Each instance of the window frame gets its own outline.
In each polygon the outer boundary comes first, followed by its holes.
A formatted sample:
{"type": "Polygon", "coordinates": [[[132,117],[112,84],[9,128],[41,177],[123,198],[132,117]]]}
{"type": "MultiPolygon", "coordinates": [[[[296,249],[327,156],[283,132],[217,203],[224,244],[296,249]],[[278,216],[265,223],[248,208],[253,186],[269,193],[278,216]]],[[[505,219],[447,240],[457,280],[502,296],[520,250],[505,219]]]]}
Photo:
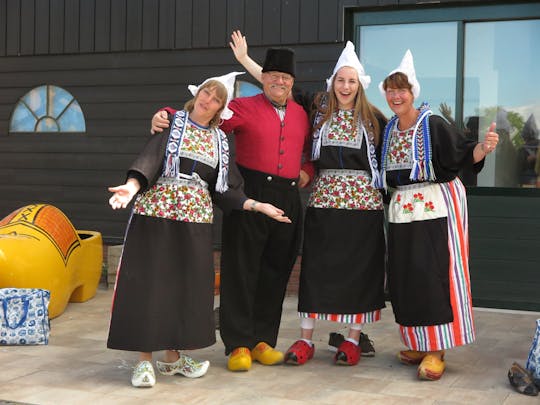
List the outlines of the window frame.
{"type": "MultiPolygon", "coordinates": [[[[20,135],[27,136],[31,135],[36,136],[52,136],[81,135],[85,135],[87,132],[87,125],[85,116],[80,103],[70,91],[63,87],[55,84],[41,84],[33,87],[25,93],[18,99],[13,108],[8,121],[8,126],[7,135],[14,136],[18,136],[20,135]],[[24,100],[25,97],[32,92],[42,87],[45,87],[45,96],[47,99],[51,88],[58,88],[70,95],[71,99],[67,105],[62,108],[62,112],[57,116],[60,117],[75,103],[79,107],[83,122],[84,130],[80,131],[62,131],[61,129],[57,131],[36,131],[35,128],[43,118],[48,116],[37,117],[34,112],[24,100]],[[24,105],[36,119],[36,123],[34,126],[34,131],[12,131],[11,128],[13,117],[17,109],[20,105],[24,105]]],[[[58,126],[58,119],[53,118],[58,126]]]]}
{"type": "MultiPolygon", "coordinates": [[[[463,117],[464,75],[465,65],[464,61],[465,47],[465,24],[472,22],[486,22],[540,19],[540,2],[535,3],[526,3],[464,6],[457,7],[451,4],[437,5],[408,6],[397,9],[385,10],[369,8],[365,9],[354,9],[351,20],[352,28],[349,32],[349,39],[355,43],[361,58],[362,52],[360,45],[360,27],[365,26],[443,22],[457,22],[456,73],[456,82],[455,97],[456,103],[454,107],[456,124],[460,129],[464,128],[463,117]]],[[[540,188],[524,188],[486,187],[476,186],[467,188],[469,192],[473,190],[473,195],[495,195],[536,197],[540,197],[540,188]]]]}

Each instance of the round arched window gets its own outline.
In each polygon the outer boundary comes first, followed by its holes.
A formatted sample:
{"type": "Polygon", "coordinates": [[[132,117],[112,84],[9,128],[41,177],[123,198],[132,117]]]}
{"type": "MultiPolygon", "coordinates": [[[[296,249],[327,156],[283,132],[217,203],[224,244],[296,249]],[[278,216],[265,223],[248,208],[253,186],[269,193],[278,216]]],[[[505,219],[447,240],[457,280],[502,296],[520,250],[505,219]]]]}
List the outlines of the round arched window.
{"type": "Polygon", "coordinates": [[[84,115],[79,104],[69,92],[59,87],[51,85],[43,85],[33,89],[21,98],[15,107],[10,122],[10,132],[85,132],[85,122],[84,115]]]}

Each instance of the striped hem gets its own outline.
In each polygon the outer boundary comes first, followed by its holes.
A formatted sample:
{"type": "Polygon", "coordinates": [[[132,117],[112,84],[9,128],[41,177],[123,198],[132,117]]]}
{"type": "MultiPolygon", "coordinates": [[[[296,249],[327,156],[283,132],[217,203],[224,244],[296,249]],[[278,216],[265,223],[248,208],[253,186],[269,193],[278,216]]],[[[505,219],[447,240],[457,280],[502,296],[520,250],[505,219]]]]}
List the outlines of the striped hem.
{"type": "Polygon", "coordinates": [[[319,320],[323,320],[351,324],[357,324],[372,323],[381,320],[381,309],[369,312],[356,314],[334,314],[316,313],[300,312],[298,313],[301,318],[309,318],[319,320]]]}
{"type": "Polygon", "coordinates": [[[458,178],[450,182],[439,184],[448,209],[448,237],[450,296],[454,322],[440,325],[418,326],[400,326],[399,329],[402,341],[410,350],[425,351],[432,351],[449,349],[453,347],[469,344],[475,340],[475,334],[473,318],[468,257],[469,250],[467,208],[465,188],[458,178]]]}

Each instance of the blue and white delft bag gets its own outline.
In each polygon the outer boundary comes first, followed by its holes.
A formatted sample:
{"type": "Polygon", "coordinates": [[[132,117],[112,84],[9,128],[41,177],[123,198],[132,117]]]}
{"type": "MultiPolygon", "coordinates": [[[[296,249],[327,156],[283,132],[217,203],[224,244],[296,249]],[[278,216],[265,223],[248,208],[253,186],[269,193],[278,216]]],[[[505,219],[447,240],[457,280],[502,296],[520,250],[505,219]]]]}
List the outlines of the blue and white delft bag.
{"type": "Polygon", "coordinates": [[[528,358],[526,365],[526,368],[536,380],[540,379],[540,318],[536,322],[536,330],[530,350],[528,358]]]}
{"type": "Polygon", "coordinates": [[[50,299],[50,291],[42,289],[4,288],[0,290],[0,345],[43,345],[48,344],[48,339],[50,330],[50,326],[48,314],[48,307],[50,299]]]}

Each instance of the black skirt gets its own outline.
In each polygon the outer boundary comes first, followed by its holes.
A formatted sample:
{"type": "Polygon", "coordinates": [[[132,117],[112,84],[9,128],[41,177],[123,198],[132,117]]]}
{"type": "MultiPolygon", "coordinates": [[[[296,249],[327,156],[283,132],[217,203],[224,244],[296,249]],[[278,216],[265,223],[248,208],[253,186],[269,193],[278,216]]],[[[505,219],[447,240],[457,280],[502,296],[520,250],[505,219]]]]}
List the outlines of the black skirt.
{"type": "Polygon", "coordinates": [[[374,311],[385,307],[384,293],[385,265],[384,215],[382,210],[351,210],[309,207],[306,212],[299,292],[298,312],[329,314],[359,314],[374,311]]]}
{"type": "Polygon", "coordinates": [[[214,297],[214,278],[212,248],[212,225],[206,224],[181,222],[147,216],[133,215],[129,224],[116,283],[107,348],[145,352],[150,352],[168,349],[196,349],[206,347],[215,343],[215,329],[213,313],[214,297]]]}

